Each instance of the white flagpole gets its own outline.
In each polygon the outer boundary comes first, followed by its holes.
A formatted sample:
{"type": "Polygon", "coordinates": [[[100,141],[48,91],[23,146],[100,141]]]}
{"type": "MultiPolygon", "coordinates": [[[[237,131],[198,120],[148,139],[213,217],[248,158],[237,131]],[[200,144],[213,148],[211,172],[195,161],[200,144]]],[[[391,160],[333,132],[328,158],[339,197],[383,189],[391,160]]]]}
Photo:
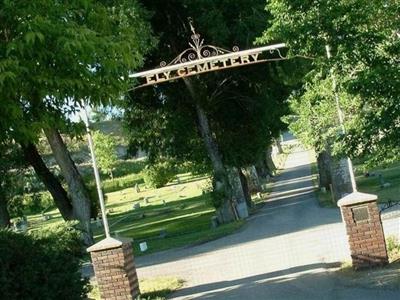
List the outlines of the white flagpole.
{"type": "Polygon", "coordinates": [[[90,129],[90,123],[88,115],[86,109],[86,107],[83,103],[83,109],[85,117],[84,121],[86,126],[87,136],[91,155],[93,171],[94,171],[95,178],[97,189],[100,205],[102,217],[103,224],[106,237],[106,238],[110,238],[110,233],[109,228],[108,221],[105,209],[105,205],[104,200],[103,193],[101,189],[101,183],[98,169],[94,150],[94,145],[90,129]]]}

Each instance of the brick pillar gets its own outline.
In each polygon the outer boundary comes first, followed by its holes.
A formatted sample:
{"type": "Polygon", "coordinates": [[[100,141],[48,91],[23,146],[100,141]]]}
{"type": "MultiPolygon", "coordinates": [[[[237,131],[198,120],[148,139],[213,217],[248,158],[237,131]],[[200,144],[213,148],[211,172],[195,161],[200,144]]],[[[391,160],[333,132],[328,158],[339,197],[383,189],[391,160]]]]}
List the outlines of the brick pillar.
{"type": "Polygon", "coordinates": [[[354,192],[342,198],[337,202],[341,210],[343,221],[345,222],[350,248],[353,266],[354,269],[376,266],[381,266],[388,263],[388,258],[382,224],[377,204],[377,196],[358,192],[354,192]]]}
{"type": "Polygon", "coordinates": [[[100,291],[101,299],[128,300],[135,299],[139,294],[139,288],[134,261],[131,240],[119,238],[118,239],[109,237],[88,248],[87,251],[90,252],[96,278],[100,291]]]}

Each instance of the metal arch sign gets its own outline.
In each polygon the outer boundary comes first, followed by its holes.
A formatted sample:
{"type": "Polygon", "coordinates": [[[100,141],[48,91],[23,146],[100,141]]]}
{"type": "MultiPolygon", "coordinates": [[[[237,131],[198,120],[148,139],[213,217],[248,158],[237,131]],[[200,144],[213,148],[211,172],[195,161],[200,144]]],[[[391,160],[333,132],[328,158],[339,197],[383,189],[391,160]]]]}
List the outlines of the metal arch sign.
{"type": "Polygon", "coordinates": [[[191,38],[193,42],[189,42],[190,47],[184,51],[171,62],[167,66],[166,62],[161,62],[159,68],[141,72],[130,74],[129,78],[139,78],[140,84],[133,89],[157,84],[177,79],[214,71],[265,62],[287,59],[282,56],[279,49],[284,48],[285,44],[283,43],[240,51],[236,45],[231,51],[218,47],[210,45],[204,45],[204,40],[200,39],[200,35],[196,33],[192,25],[191,26],[192,34],[191,38]],[[263,57],[263,53],[266,53],[266,57],[263,57]]]}

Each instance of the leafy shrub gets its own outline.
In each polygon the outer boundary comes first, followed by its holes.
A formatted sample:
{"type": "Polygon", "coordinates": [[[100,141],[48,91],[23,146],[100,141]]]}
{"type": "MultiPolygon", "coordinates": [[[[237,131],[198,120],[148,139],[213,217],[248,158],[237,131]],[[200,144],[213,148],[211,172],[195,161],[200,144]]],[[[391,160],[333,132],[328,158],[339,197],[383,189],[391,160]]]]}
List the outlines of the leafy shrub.
{"type": "Polygon", "coordinates": [[[387,250],[389,258],[390,261],[394,261],[400,259],[400,243],[398,239],[394,236],[390,236],[386,238],[386,242],[387,250]]]}
{"type": "Polygon", "coordinates": [[[139,175],[135,174],[131,174],[126,176],[114,179],[106,180],[102,181],[102,185],[104,193],[108,193],[121,190],[122,189],[133,187],[137,184],[143,183],[143,178],[139,175]]]}
{"type": "Polygon", "coordinates": [[[62,299],[84,299],[88,290],[88,284],[87,280],[81,278],[80,269],[81,268],[80,261],[83,255],[81,244],[80,233],[71,226],[71,224],[59,225],[50,229],[38,231],[30,234],[21,234],[6,230],[0,230],[0,294],[2,299],[29,299],[33,300],[62,299]]]}
{"type": "Polygon", "coordinates": [[[200,175],[209,174],[212,172],[212,168],[211,168],[209,163],[205,162],[199,163],[188,161],[185,162],[179,165],[178,173],[191,173],[194,175],[200,175]]]}
{"type": "Polygon", "coordinates": [[[49,208],[54,206],[54,202],[49,192],[35,192],[35,193],[19,195],[15,196],[8,204],[10,213],[13,217],[20,217],[24,215],[24,212],[35,213],[42,212],[49,208]]]}
{"type": "Polygon", "coordinates": [[[144,175],[144,181],[146,186],[158,188],[163,186],[169,182],[176,174],[176,167],[172,162],[168,161],[162,161],[164,162],[159,162],[152,165],[146,167],[143,173],[144,175]]]}

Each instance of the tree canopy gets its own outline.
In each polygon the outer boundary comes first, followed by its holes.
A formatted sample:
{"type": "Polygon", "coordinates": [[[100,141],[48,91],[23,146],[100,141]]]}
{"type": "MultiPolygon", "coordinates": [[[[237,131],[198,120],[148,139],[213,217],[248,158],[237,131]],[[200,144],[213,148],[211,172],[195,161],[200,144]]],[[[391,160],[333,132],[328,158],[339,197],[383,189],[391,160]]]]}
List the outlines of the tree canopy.
{"type": "Polygon", "coordinates": [[[303,131],[303,136],[308,133],[308,140],[316,139],[311,134],[316,133],[319,138],[337,140],[336,151],[353,156],[368,156],[375,159],[387,158],[389,153],[392,158],[396,156],[398,145],[398,108],[400,79],[399,56],[399,1],[353,1],[349,0],[333,1],[314,1],[310,2],[281,0],[270,0],[266,6],[273,16],[269,27],[258,41],[284,41],[289,49],[289,55],[306,57],[312,61],[313,68],[307,78],[307,83],[300,92],[294,95],[298,104],[294,106],[299,117],[296,127],[303,131]],[[346,136],[339,136],[333,128],[339,124],[329,116],[336,101],[326,101],[326,87],[329,81],[335,85],[345,117],[346,136]],[[326,56],[326,45],[331,48],[332,57],[328,60],[326,56]],[[327,131],[318,129],[326,127],[332,128],[327,131]]]}
{"type": "MultiPolygon", "coordinates": [[[[279,64],[255,66],[206,74],[191,79],[198,97],[197,101],[206,112],[224,161],[228,165],[244,165],[254,163],[270,143],[272,137],[277,135],[284,125],[279,118],[288,110],[285,102],[288,92],[279,80],[279,64]]],[[[206,44],[216,45],[229,49],[236,44],[244,49],[251,47],[254,40],[263,30],[268,14],[263,11],[264,2],[259,0],[249,1],[146,1],[142,2],[153,14],[151,22],[155,32],[159,33],[159,42],[157,50],[151,53],[144,68],[152,68],[164,60],[172,59],[181,51],[187,48],[187,43],[191,35],[188,18],[193,17],[196,32],[200,33],[206,44]]],[[[199,162],[204,165],[206,152],[199,136],[195,105],[182,81],[158,85],[154,87],[134,90],[125,108],[125,120],[128,128],[132,128],[130,134],[132,144],[146,149],[151,157],[165,155],[199,162]]]]}
{"type": "Polygon", "coordinates": [[[42,127],[61,120],[65,120],[65,116],[76,111],[83,99],[93,104],[107,103],[129,87],[128,74],[143,63],[143,54],[154,44],[149,27],[145,20],[146,13],[136,0],[124,0],[114,4],[107,1],[78,0],[70,1],[40,1],[2,1],[0,8],[0,17],[2,21],[0,27],[0,71],[0,96],[3,108],[1,112],[0,122],[2,138],[33,139],[42,127]]]}

